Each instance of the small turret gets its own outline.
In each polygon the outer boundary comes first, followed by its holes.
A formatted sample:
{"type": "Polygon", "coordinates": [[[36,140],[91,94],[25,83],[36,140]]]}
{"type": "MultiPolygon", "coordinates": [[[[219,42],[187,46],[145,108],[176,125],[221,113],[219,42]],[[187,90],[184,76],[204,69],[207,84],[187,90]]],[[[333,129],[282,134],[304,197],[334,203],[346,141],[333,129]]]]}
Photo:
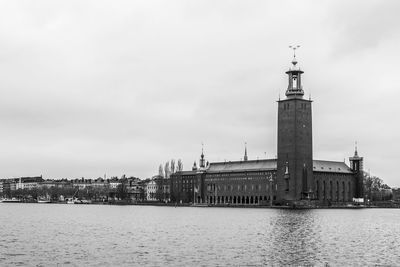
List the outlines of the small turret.
{"type": "Polygon", "coordinates": [[[196,162],[195,160],[192,168],[193,171],[197,170],[197,167],[196,162]]]}
{"type": "Polygon", "coordinates": [[[353,172],[357,172],[356,173],[364,171],[363,170],[363,157],[360,157],[358,154],[357,147],[357,143],[356,141],[355,148],[354,156],[349,158],[350,162],[350,166],[353,172]]]}
{"type": "Polygon", "coordinates": [[[358,155],[357,147],[357,143],[356,141],[354,156],[349,158],[351,170],[354,172],[355,184],[355,197],[358,198],[363,198],[364,191],[363,180],[363,158],[358,155]]]}

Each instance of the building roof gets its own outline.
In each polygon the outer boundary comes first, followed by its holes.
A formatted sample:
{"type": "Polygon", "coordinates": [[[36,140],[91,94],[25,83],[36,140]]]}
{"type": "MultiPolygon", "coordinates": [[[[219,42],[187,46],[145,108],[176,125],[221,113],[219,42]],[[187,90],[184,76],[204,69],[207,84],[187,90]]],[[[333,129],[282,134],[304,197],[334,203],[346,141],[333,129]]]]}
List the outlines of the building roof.
{"type": "Polygon", "coordinates": [[[276,170],[277,166],[276,161],[277,163],[276,159],[263,159],[261,160],[236,161],[222,162],[210,163],[210,164],[209,168],[205,171],[210,172],[224,172],[245,171],[269,170],[276,170]]]}
{"type": "MultiPolygon", "coordinates": [[[[255,171],[259,171],[275,170],[276,172],[277,166],[277,159],[263,159],[261,160],[238,161],[218,162],[210,163],[209,167],[204,170],[208,173],[219,172],[232,172],[255,171]]],[[[330,161],[322,160],[313,160],[313,172],[323,172],[336,173],[351,174],[353,173],[350,168],[345,162],[330,161]]],[[[193,175],[197,173],[197,171],[183,171],[179,174],[186,175],[193,175]]]]}
{"type": "Polygon", "coordinates": [[[313,163],[313,171],[316,172],[322,172],[341,173],[346,173],[350,174],[352,173],[351,169],[347,166],[345,162],[328,161],[322,160],[314,160],[313,163]]]}
{"type": "Polygon", "coordinates": [[[193,171],[179,171],[175,173],[180,173],[182,175],[194,175],[199,171],[195,170],[191,170],[193,171]]]}

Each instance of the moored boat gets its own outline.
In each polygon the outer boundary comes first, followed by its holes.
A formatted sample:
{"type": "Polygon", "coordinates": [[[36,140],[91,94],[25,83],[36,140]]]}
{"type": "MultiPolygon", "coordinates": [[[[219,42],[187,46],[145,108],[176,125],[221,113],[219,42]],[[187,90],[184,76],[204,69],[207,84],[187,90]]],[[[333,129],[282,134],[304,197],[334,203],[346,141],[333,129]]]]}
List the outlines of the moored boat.
{"type": "Polygon", "coordinates": [[[11,198],[5,198],[0,201],[3,203],[18,203],[22,201],[14,197],[13,198],[9,199],[11,198]]]}
{"type": "Polygon", "coordinates": [[[51,200],[49,199],[38,199],[38,201],[36,202],[41,203],[51,203],[51,200]]]}
{"type": "Polygon", "coordinates": [[[66,203],[69,204],[74,204],[74,202],[75,202],[73,198],[66,198],[66,203]]]}

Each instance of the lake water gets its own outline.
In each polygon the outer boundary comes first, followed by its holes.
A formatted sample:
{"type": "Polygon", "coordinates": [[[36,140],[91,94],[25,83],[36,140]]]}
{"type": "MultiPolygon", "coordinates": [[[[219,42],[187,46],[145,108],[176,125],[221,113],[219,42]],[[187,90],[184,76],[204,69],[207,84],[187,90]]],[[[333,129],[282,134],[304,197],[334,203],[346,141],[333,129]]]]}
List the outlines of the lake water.
{"type": "Polygon", "coordinates": [[[400,266],[400,209],[369,209],[347,210],[340,209],[312,210],[296,210],[225,208],[211,208],[87,205],[0,203],[0,266],[172,266],[279,266],[283,265],[306,266],[352,266],[383,265],[400,266]]]}

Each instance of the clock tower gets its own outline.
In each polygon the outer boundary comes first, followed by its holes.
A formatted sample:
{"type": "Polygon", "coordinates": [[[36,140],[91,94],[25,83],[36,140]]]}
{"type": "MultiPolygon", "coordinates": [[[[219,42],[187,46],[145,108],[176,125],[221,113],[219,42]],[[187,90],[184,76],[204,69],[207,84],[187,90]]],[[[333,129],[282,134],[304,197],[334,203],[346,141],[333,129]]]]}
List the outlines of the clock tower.
{"type": "Polygon", "coordinates": [[[278,101],[278,121],[277,160],[277,200],[283,202],[292,202],[304,199],[309,199],[311,196],[311,189],[313,185],[312,124],[312,111],[311,107],[312,101],[303,98],[304,94],[301,77],[304,72],[297,65],[296,55],[294,54],[292,65],[286,73],[288,76],[288,87],[285,94],[286,98],[278,101]]]}

